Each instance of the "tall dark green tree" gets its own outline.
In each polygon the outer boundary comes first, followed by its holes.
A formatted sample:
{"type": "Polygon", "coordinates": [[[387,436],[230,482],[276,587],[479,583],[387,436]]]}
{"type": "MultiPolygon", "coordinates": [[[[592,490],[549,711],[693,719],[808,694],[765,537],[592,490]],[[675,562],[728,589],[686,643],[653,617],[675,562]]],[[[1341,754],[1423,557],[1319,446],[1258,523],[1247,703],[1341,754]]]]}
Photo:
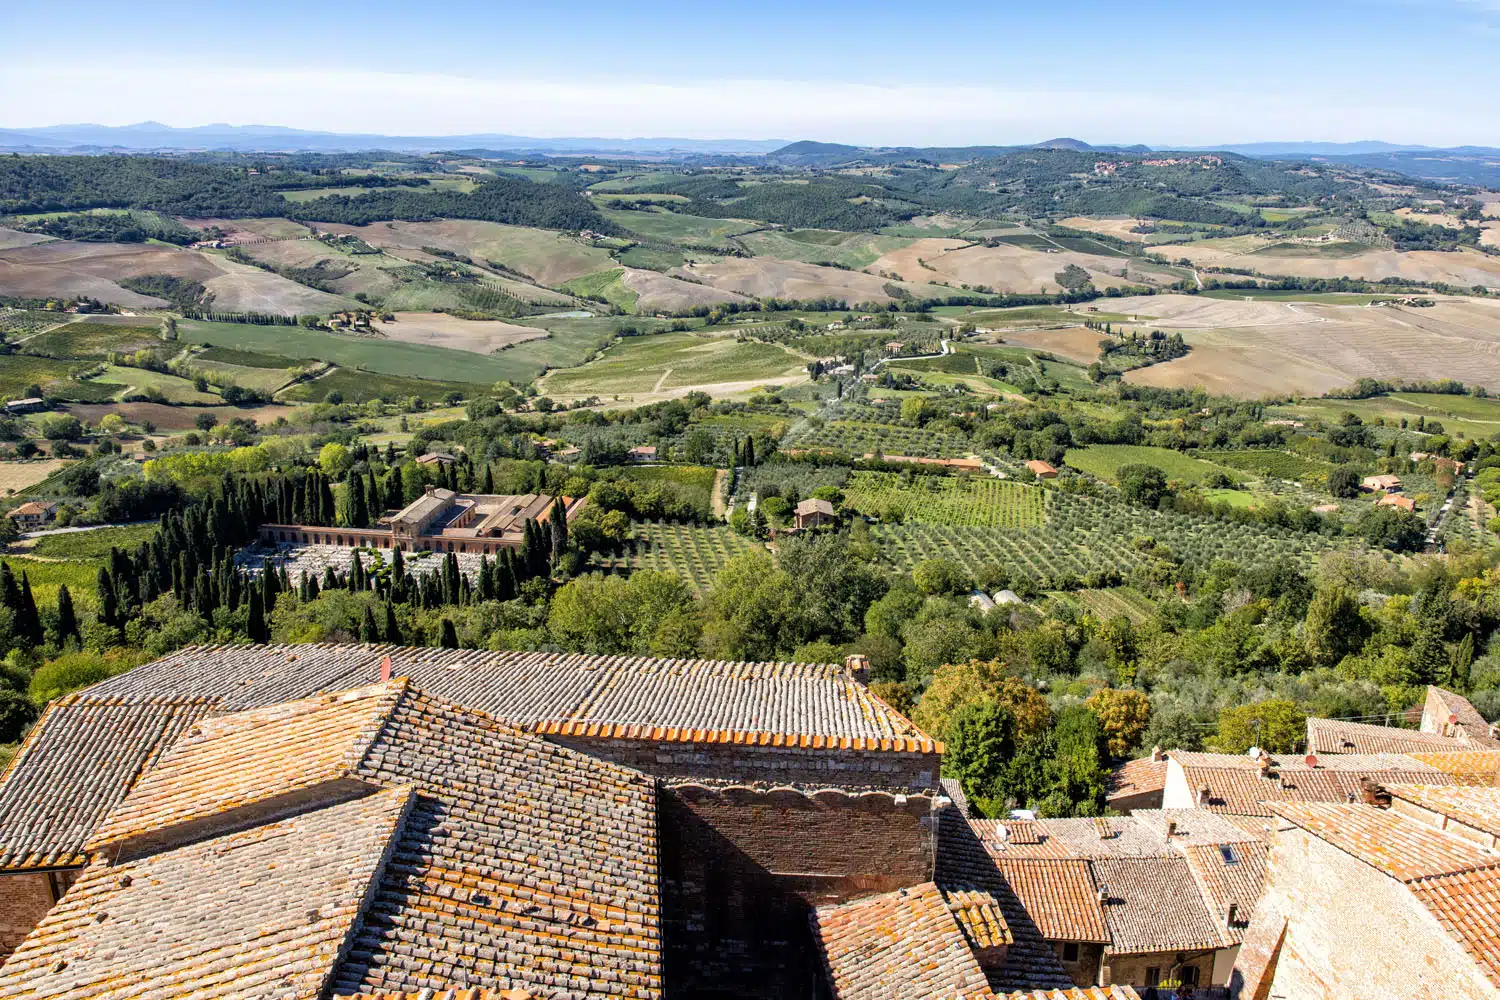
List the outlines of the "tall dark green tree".
{"type": "Polygon", "coordinates": [[[59,645],[64,644],[70,640],[81,642],[81,635],[73,603],[70,592],[66,584],[61,584],[58,591],[58,598],[56,632],[59,645]]]}
{"type": "Polygon", "coordinates": [[[248,607],[248,614],[247,633],[252,643],[265,644],[269,638],[269,631],[265,620],[263,606],[259,590],[252,590],[248,607]]]}
{"type": "Polygon", "coordinates": [[[16,633],[33,647],[41,646],[44,641],[43,628],[30,586],[28,576],[23,570],[21,586],[21,610],[16,619],[16,633]]]}
{"type": "Polygon", "coordinates": [[[567,549],[568,541],[568,529],[566,508],[560,496],[554,499],[548,519],[551,535],[551,560],[554,565],[559,563],[567,549]]]}
{"type": "Polygon", "coordinates": [[[455,626],[451,619],[444,617],[441,621],[440,639],[439,645],[444,648],[449,648],[456,649],[459,645],[455,626]]]}
{"type": "Polygon", "coordinates": [[[366,605],[360,627],[360,641],[367,643],[377,643],[381,641],[381,633],[370,606],[366,605]]]}
{"type": "Polygon", "coordinates": [[[403,637],[392,604],[388,601],[385,605],[385,625],[383,639],[388,644],[403,645],[403,637]]]}
{"type": "MultiPolygon", "coordinates": [[[[118,628],[121,624],[118,603],[109,573],[104,567],[99,567],[96,579],[96,591],[99,608],[99,620],[105,625],[112,628],[118,628]]],[[[3,591],[5,579],[10,579],[13,585],[13,578],[9,577],[9,568],[0,563],[0,591],[3,591]]]]}

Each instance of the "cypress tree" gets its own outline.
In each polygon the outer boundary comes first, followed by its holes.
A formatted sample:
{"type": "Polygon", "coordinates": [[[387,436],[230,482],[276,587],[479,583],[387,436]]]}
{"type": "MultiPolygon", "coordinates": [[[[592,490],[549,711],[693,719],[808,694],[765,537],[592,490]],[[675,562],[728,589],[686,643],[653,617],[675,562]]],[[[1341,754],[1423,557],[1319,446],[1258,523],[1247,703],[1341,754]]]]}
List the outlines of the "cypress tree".
{"type": "Polygon", "coordinates": [[[492,469],[488,462],[485,465],[481,493],[489,495],[495,493],[495,486],[492,469]]]}
{"type": "Polygon", "coordinates": [[[11,611],[13,616],[18,620],[22,612],[21,592],[8,563],[0,563],[0,604],[11,611]]]}
{"type": "MultiPolygon", "coordinates": [[[[120,624],[117,600],[109,574],[104,567],[100,567],[97,574],[96,585],[100,622],[111,628],[117,628],[120,624]]],[[[0,564],[0,589],[2,589],[7,578],[13,583],[8,566],[0,564]]]]}
{"type": "Polygon", "coordinates": [[[443,596],[445,604],[455,604],[460,603],[460,587],[461,575],[455,553],[449,552],[444,559],[443,596]]]}
{"type": "Polygon", "coordinates": [[[381,636],[377,625],[371,608],[367,605],[364,610],[360,628],[360,641],[367,643],[379,643],[381,636]]]}
{"type": "Polygon", "coordinates": [[[752,467],[756,464],[756,460],[753,442],[753,437],[747,437],[744,449],[744,459],[743,464],[747,467],[752,467]]]}
{"type": "Polygon", "coordinates": [[[310,583],[307,572],[304,570],[301,575],[301,578],[298,589],[298,597],[301,602],[305,603],[311,600],[310,583]]]}
{"type": "Polygon", "coordinates": [[[331,591],[339,588],[339,583],[335,572],[332,566],[326,566],[324,572],[320,588],[324,591],[331,591]]]}
{"type": "Polygon", "coordinates": [[[308,578],[307,582],[308,600],[316,600],[320,594],[320,588],[316,578],[308,578]]]}
{"type": "Polygon", "coordinates": [[[263,560],[260,578],[260,588],[263,610],[268,614],[274,609],[277,595],[280,589],[280,579],[275,569],[268,565],[268,560],[263,560]]]}
{"type": "Polygon", "coordinates": [[[356,550],[353,555],[348,582],[348,589],[352,592],[359,592],[367,589],[366,576],[360,556],[356,550]]]}
{"type": "Polygon", "coordinates": [[[259,590],[252,590],[249,603],[247,633],[252,643],[261,644],[266,643],[269,637],[264,616],[264,611],[259,590]]]}
{"type": "Polygon", "coordinates": [[[551,560],[554,565],[558,564],[567,548],[568,540],[568,529],[565,504],[559,495],[553,502],[549,517],[549,522],[551,534],[551,560]]]}
{"type": "Polygon", "coordinates": [[[42,625],[29,583],[28,575],[23,570],[21,586],[21,615],[17,617],[16,631],[33,647],[42,645],[44,641],[42,625]]]}
{"type": "Polygon", "coordinates": [[[495,595],[493,565],[487,557],[482,557],[478,575],[480,599],[484,601],[494,600],[495,595]]]}
{"type": "Polygon", "coordinates": [[[389,644],[398,645],[403,644],[403,637],[392,604],[388,601],[385,606],[385,620],[384,641],[389,644]]]}
{"type": "Polygon", "coordinates": [[[66,585],[61,584],[58,591],[57,622],[57,637],[59,645],[66,643],[70,638],[81,642],[81,636],[71,595],[66,585]]]}
{"type": "Polygon", "coordinates": [[[459,645],[455,627],[451,619],[444,617],[441,622],[441,629],[439,645],[443,648],[457,649],[459,645]]]}
{"type": "Polygon", "coordinates": [[[393,467],[386,476],[385,489],[385,508],[398,510],[406,506],[403,490],[401,470],[393,467]]]}

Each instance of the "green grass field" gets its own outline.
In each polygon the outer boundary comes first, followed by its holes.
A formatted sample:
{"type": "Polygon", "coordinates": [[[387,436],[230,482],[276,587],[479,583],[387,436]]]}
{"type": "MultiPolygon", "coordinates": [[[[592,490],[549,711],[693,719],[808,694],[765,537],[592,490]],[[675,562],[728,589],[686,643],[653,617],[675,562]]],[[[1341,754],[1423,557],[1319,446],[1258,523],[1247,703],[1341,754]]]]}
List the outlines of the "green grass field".
{"type": "Polygon", "coordinates": [[[160,325],[156,323],[138,325],[92,323],[82,320],[48,331],[25,342],[23,348],[26,352],[60,358],[104,358],[113,353],[129,353],[145,348],[160,348],[169,346],[159,338],[160,325]]]}
{"type": "Polygon", "coordinates": [[[298,359],[278,355],[220,347],[211,347],[194,354],[193,360],[209,363],[251,368],[284,369],[306,364],[308,359],[298,359]]]}
{"type": "Polygon", "coordinates": [[[384,339],[346,336],[296,327],[213,323],[186,319],[179,324],[179,338],[186,343],[205,343],[215,347],[295,358],[313,358],[381,374],[432,379],[448,378],[462,372],[471,382],[487,384],[508,379],[530,380],[540,368],[511,351],[490,355],[384,339]]]}
{"type": "Polygon", "coordinates": [[[1164,448],[1129,445],[1095,445],[1086,448],[1068,450],[1065,461],[1067,465],[1101,479],[1114,482],[1119,468],[1127,465],[1140,464],[1153,466],[1165,472],[1168,478],[1191,483],[1201,483],[1208,474],[1217,471],[1224,472],[1233,479],[1238,478],[1237,474],[1214,464],[1189,457],[1179,452],[1164,448]]]}
{"type": "Polygon", "coordinates": [[[1288,452],[1270,449],[1245,449],[1241,450],[1201,452],[1199,457],[1217,464],[1254,475],[1292,481],[1316,486],[1326,483],[1327,472],[1332,468],[1331,464],[1288,452]]]}
{"type": "Polygon", "coordinates": [[[663,208],[649,211],[637,211],[602,208],[601,213],[609,220],[622,227],[654,241],[724,247],[729,245],[729,237],[760,228],[761,224],[742,220],[697,217],[669,211],[663,208]]]}
{"type": "Polygon", "coordinates": [[[0,560],[9,564],[18,581],[24,571],[31,586],[34,599],[39,607],[56,606],[58,586],[67,585],[75,604],[92,607],[96,604],[95,590],[98,567],[95,561],[47,561],[19,556],[3,556],[0,560]]]}
{"type": "Polygon", "coordinates": [[[192,381],[172,374],[111,365],[93,381],[101,385],[117,386],[116,392],[125,392],[132,389],[144,392],[153,390],[162,394],[167,403],[198,405],[213,405],[222,403],[222,399],[215,393],[197,391],[192,381]]]}
{"type": "Polygon", "coordinates": [[[550,394],[577,396],[638,393],[714,383],[755,381],[795,374],[803,370],[807,361],[779,346],[751,341],[741,342],[727,336],[703,337],[688,333],[671,333],[627,338],[617,341],[598,359],[576,368],[552,372],[544,379],[543,390],[550,394]]]}
{"type": "Polygon", "coordinates": [[[87,392],[85,383],[75,382],[75,376],[96,367],[92,363],[73,360],[64,360],[22,355],[0,355],[0,396],[20,398],[30,384],[39,384],[45,392],[59,394],[71,397],[70,393],[87,392]]]}
{"type": "Polygon", "coordinates": [[[1388,395],[1356,400],[1334,399],[1307,400],[1295,405],[1280,406],[1271,411],[1274,415],[1302,419],[1316,418],[1336,422],[1345,413],[1354,413],[1367,423],[1382,419],[1386,424],[1399,426],[1403,420],[1414,429],[1419,418],[1427,422],[1438,421],[1447,433],[1459,433],[1472,438],[1487,438],[1500,431],[1500,399],[1429,393],[1393,393],[1388,395]]]}
{"type": "Polygon", "coordinates": [[[289,202],[301,204],[331,196],[340,196],[355,198],[381,189],[355,186],[304,189],[281,192],[283,198],[289,202]]]}
{"type": "Polygon", "coordinates": [[[727,526],[705,526],[664,523],[635,524],[631,540],[621,554],[594,554],[589,566],[611,572],[627,573],[637,569],[647,569],[674,573],[686,581],[701,595],[711,586],[714,576],[727,561],[735,556],[762,548],[760,544],[735,532],[727,526]]]}
{"type": "Polygon", "coordinates": [[[1253,493],[1234,489],[1206,489],[1202,491],[1206,499],[1218,503],[1226,503],[1234,507],[1248,509],[1257,506],[1259,502],[1253,493]]]}
{"type": "Polygon", "coordinates": [[[278,398],[293,402],[323,402],[331,393],[338,392],[345,402],[363,402],[375,399],[397,400],[417,396],[430,403],[441,401],[449,392],[460,392],[466,399],[488,393],[489,383],[472,383],[412,378],[346,368],[338,368],[323,377],[296,384],[280,393],[278,398]]]}
{"type": "Polygon", "coordinates": [[[1325,243],[1277,243],[1252,251],[1253,256],[1277,258],[1301,258],[1344,259],[1356,257],[1372,252],[1373,248],[1362,243],[1334,241],[1325,243]]]}
{"type": "Polygon", "coordinates": [[[237,386],[269,392],[273,392],[291,379],[292,373],[287,369],[273,369],[207,362],[194,359],[189,366],[194,372],[200,372],[214,379],[224,379],[237,386]]]}
{"type": "Polygon", "coordinates": [[[831,230],[800,230],[791,232],[763,231],[741,237],[739,242],[758,256],[820,264],[831,263],[855,269],[867,267],[886,253],[903,248],[911,243],[910,239],[864,233],[850,233],[831,230]]]}
{"type": "Polygon", "coordinates": [[[572,294],[592,298],[601,298],[625,312],[634,312],[638,299],[638,294],[623,283],[624,269],[617,267],[570,280],[562,285],[562,289],[572,294]]]}
{"type": "Polygon", "coordinates": [[[680,251],[661,248],[654,248],[638,245],[620,254],[618,259],[620,263],[630,267],[666,272],[685,264],[686,258],[680,251]]]}

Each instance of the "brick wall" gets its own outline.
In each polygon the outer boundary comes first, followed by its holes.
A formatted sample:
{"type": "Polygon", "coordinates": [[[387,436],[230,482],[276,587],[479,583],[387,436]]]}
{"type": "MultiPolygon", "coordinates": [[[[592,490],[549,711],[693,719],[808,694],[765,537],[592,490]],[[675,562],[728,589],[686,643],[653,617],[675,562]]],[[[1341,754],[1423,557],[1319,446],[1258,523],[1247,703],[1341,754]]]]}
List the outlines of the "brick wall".
{"type": "Polygon", "coordinates": [[[0,961],[8,958],[53,906],[54,900],[50,876],[46,873],[29,873],[0,875],[0,961]]]}
{"type": "Polygon", "coordinates": [[[1350,997],[1389,997],[1404,1000],[1437,1000],[1498,998],[1500,993],[1473,961],[1402,884],[1301,829],[1282,830],[1270,855],[1265,894],[1256,909],[1235,970],[1234,983],[1244,985],[1243,997],[1290,998],[1297,1000],[1339,1000],[1350,997]],[[1267,965],[1275,955],[1274,971],[1267,973],[1267,965]]]}
{"type": "Polygon", "coordinates": [[[828,791],[807,795],[789,790],[715,789],[691,786],[662,787],[658,794],[663,901],[664,973],[667,995],[744,1000],[815,1000],[823,995],[823,976],[808,920],[811,908],[930,881],[933,861],[931,799],[915,795],[902,802],[887,794],[848,795],[828,791]]]}
{"type": "Polygon", "coordinates": [[[715,744],[566,736],[546,736],[552,742],[669,780],[753,783],[780,786],[828,787],[923,792],[936,789],[942,755],[930,753],[715,744]]]}

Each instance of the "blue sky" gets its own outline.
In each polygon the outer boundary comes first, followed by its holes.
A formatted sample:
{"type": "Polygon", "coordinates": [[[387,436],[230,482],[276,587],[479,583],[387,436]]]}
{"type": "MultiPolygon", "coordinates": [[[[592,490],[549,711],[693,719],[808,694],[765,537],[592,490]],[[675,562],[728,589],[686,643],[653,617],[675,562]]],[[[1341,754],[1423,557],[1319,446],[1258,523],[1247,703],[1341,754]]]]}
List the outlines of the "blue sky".
{"type": "Polygon", "coordinates": [[[1500,63],[1500,0],[1281,0],[1233,4],[1207,0],[897,3],[885,0],[724,3],[653,0],[633,4],[387,0],[247,3],[92,0],[12,0],[0,3],[0,36],[9,40],[0,73],[0,128],[76,122],[122,124],[151,119],[182,126],[222,121],[395,134],[482,132],[559,135],[781,138],[895,144],[1024,142],[1068,134],[1091,141],[1180,145],[1275,140],[1355,140],[1500,145],[1500,104],[1493,68],[1500,63]]]}

